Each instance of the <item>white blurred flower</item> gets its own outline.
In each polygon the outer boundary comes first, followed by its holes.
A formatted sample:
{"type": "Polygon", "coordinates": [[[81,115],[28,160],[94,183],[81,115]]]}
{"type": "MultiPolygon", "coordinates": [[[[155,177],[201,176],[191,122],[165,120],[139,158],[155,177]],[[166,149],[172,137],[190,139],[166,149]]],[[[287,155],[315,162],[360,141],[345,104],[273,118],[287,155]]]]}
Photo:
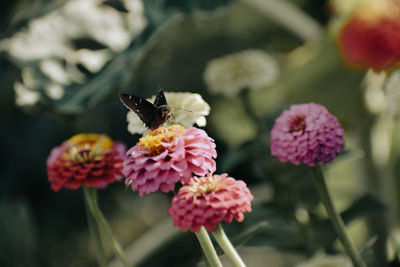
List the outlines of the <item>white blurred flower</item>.
{"type": "Polygon", "coordinates": [[[295,265],[295,267],[351,267],[353,266],[350,259],[347,256],[343,255],[337,255],[333,256],[327,255],[317,254],[319,255],[316,255],[310,259],[299,264],[295,265]]]}
{"type": "Polygon", "coordinates": [[[254,89],[259,89],[270,85],[276,81],[280,73],[277,61],[270,55],[262,50],[250,49],[218,58],[209,61],[204,72],[204,79],[209,89],[210,93],[221,94],[228,96],[234,95],[245,88],[254,89]]]}
{"type": "Polygon", "coordinates": [[[16,104],[22,106],[32,106],[38,102],[40,98],[40,94],[38,92],[31,90],[27,89],[23,84],[19,82],[15,82],[14,84],[14,88],[16,100],[16,104]]]}
{"type": "Polygon", "coordinates": [[[0,47],[7,50],[14,58],[21,60],[39,60],[43,58],[58,57],[63,57],[73,52],[73,48],[68,40],[85,37],[89,37],[107,46],[114,51],[121,51],[127,48],[133,37],[140,33],[146,25],[146,20],[143,13],[143,6],[141,0],[131,0],[126,2],[135,2],[126,6],[131,9],[125,13],[119,12],[112,7],[101,5],[102,1],[98,0],[69,0],[62,7],[31,21],[27,26],[26,30],[20,31],[10,38],[2,41],[0,47]]]}
{"type": "MultiPolygon", "coordinates": [[[[201,127],[206,126],[206,120],[205,116],[209,115],[210,110],[210,106],[206,103],[200,95],[195,93],[179,92],[164,92],[168,105],[171,109],[173,116],[173,122],[181,125],[187,128],[191,127],[195,124],[201,127]]],[[[145,134],[150,132],[145,126],[138,116],[133,112],[129,111],[127,115],[128,127],[128,131],[133,134],[145,134]]],[[[153,103],[156,96],[152,96],[149,101],[153,103]]]]}
{"type": "Polygon", "coordinates": [[[102,4],[104,0],[67,0],[61,7],[30,21],[27,27],[10,37],[0,41],[0,51],[5,51],[21,69],[28,68],[36,69],[30,73],[34,76],[28,81],[37,81],[34,87],[24,81],[20,84],[16,83],[15,91],[19,94],[20,98],[16,101],[19,105],[25,103],[32,105],[33,101],[21,101],[21,95],[28,93],[27,100],[33,95],[44,94],[53,99],[60,99],[64,94],[64,88],[74,83],[83,83],[87,81],[86,74],[80,71],[76,65],[80,64],[93,73],[100,71],[112,58],[116,54],[128,48],[132,41],[145,28],[147,21],[144,12],[142,0],[122,0],[128,12],[121,12],[107,5],[102,4]],[[105,49],[91,50],[85,48],[76,50],[72,41],[82,39],[91,39],[105,46],[105,49]],[[24,89],[20,90],[22,84],[24,89]],[[28,95],[30,90],[32,94],[28,95]]]}
{"type": "Polygon", "coordinates": [[[92,73],[95,73],[101,70],[104,65],[111,59],[112,55],[111,51],[107,49],[96,50],[82,49],[78,49],[80,50],[76,50],[73,54],[73,58],[70,59],[72,62],[81,64],[92,73]]]}
{"type": "Polygon", "coordinates": [[[68,75],[65,71],[62,65],[62,62],[58,60],[52,59],[45,59],[41,61],[39,66],[42,73],[55,82],[63,85],[67,85],[71,83],[71,81],[68,75]]]}
{"type": "Polygon", "coordinates": [[[45,91],[48,97],[49,97],[52,99],[57,100],[61,99],[64,95],[65,91],[63,87],[59,84],[55,83],[49,83],[49,84],[45,86],[45,91]]]}
{"type": "Polygon", "coordinates": [[[35,69],[34,69],[30,67],[25,67],[21,69],[21,76],[23,85],[31,89],[36,89],[40,87],[41,86],[41,82],[39,78],[36,76],[39,76],[35,73],[35,69]]]}
{"type": "Polygon", "coordinates": [[[400,70],[397,70],[390,75],[387,82],[385,86],[386,96],[386,112],[388,116],[392,119],[398,124],[400,124],[400,104],[399,106],[400,100],[400,70]]]}

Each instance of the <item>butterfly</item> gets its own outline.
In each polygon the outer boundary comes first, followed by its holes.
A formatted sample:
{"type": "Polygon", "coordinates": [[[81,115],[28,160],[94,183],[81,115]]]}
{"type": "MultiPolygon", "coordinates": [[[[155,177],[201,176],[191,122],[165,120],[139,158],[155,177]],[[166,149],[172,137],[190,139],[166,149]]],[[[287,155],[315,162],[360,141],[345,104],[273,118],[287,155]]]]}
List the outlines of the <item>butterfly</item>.
{"type": "Polygon", "coordinates": [[[155,130],[172,116],[171,111],[167,104],[166,98],[162,89],[159,89],[153,104],[150,102],[140,97],[132,95],[126,94],[120,94],[120,99],[123,104],[128,108],[137,114],[144,124],[151,130],[155,130]]]}

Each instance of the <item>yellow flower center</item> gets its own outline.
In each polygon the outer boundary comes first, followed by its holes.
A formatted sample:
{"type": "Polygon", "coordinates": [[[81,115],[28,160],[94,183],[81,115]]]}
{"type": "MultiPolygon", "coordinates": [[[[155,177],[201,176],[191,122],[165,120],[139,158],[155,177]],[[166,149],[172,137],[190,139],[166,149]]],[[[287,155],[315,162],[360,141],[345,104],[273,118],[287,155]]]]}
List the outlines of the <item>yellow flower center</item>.
{"type": "Polygon", "coordinates": [[[144,149],[149,153],[147,154],[152,156],[161,154],[167,148],[162,144],[165,143],[172,142],[177,136],[181,136],[183,132],[184,128],[183,126],[174,124],[165,128],[161,127],[142,137],[139,142],[138,145],[139,150],[144,149]]]}
{"type": "Polygon", "coordinates": [[[398,19],[400,15],[400,0],[378,0],[380,1],[372,0],[363,2],[364,4],[360,9],[358,13],[362,19],[367,21],[374,22],[384,17],[394,19],[398,19]]]}
{"type": "Polygon", "coordinates": [[[210,192],[217,192],[223,190],[225,190],[228,184],[229,185],[233,180],[231,179],[227,179],[227,174],[216,175],[212,175],[210,172],[206,177],[201,177],[199,178],[195,177],[191,180],[189,185],[187,187],[183,187],[182,190],[185,191],[189,191],[193,193],[197,196],[200,196],[210,192]]]}
{"type": "Polygon", "coordinates": [[[63,158],[70,161],[81,164],[89,162],[94,162],[101,161],[104,157],[105,154],[109,152],[113,145],[113,141],[108,137],[104,135],[94,134],[78,134],[69,139],[67,142],[71,146],[68,151],[63,154],[63,158]]]}

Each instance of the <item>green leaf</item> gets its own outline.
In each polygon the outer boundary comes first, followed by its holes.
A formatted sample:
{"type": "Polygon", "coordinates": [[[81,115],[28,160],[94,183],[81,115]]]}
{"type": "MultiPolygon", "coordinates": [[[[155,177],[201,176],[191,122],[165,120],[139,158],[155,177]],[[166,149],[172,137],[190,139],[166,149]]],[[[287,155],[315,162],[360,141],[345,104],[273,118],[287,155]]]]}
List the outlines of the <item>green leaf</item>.
{"type": "Polygon", "coordinates": [[[232,239],[232,243],[235,245],[243,244],[245,243],[255,236],[260,233],[266,228],[268,227],[269,223],[266,221],[260,221],[260,222],[256,224],[251,226],[248,228],[243,232],[236,236],[232,239]]]}
{"type": "MultiPolygon", "coordinates": [[[[345,224],[348,224],[352,221],[356,219],[364,218],[384,212],[386,210],[386,206],[381,202],[370,194],[366,194],[360,198],[355,201],[348,209],[341,213],[341,216],[345,224]]],[[[315,231],[315,235],[313,239],[313,243],[321,245],[325,247],[330,248],[333,246],[333,242],[336,240],[337,236],[334,229],[332,224],[329,219],[320,220],[315,217],[311,217],[311,221],[312,227],[315,231]]]]}
{"type": "Polygon", "coordinates": [[[382,212],[387,211],[387,207],[379,200],[370,194],[366,194],[357,200],[346,210],[341,214],[344,222],[347,224],[354,220],[358,218],[368,217],[382,212]]]}
{"type": "Polygon", "coordinates": [[[254,152],[254,143],[247,143],[236,148],[232,148],[227,151],[222,155],[221,154],[219,164],[218,166],[219,172],[223,173],[228,172],[232,170],[236,167],[243,163],[247,160],[252,157],[252,155],[254,152]]]}

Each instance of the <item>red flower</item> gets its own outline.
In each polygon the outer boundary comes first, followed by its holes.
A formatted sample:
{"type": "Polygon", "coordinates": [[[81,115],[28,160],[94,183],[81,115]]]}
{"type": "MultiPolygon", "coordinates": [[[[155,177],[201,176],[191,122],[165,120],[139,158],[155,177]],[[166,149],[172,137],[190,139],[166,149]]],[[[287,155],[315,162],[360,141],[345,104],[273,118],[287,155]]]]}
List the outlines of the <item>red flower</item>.
{"type": "Polygon", "coordinates": [[[110,138],[104,135],[94,134],[80,134],[74,136],[59,146],[54,148],[51,152],[47,160],[47,167],[48,179],[51,184],[51,188],[55,191],[57,191],[64,187],[72,189],[77,189],[84,185],[88,187],[103,188],[109,184],[122,177],[121,171],[123,166],[123,162],[125,151],[125,146],[117,142],[114,143],[110,138]]]}
{"type": "Polygon", "coordinates": [[[190,231],[197,232],[203,225],[209,233],[214,231],[219,223],[223,221],[230,223],[234,219],[240,222],[244,220],[244,212],[251,212],[251,207],[252,195],[244,182],[227,176],[227,174],[217,175],[208,174],[208,177],[193,178],[189,184],[181,187],[178,193],[173,198],[169,212],[170,216],[172,217],[174,226],[179,227],[184,231],[190,228],[190,231]]]}
{"type": "Polygon", "coordinates": [[[371,3],[364,7],[359,9],[349,20],[342,29],[338,38],[338,42],[342,56],[349,66],[357,68],[371,68],[376,71],[387,70],[399,65],[400,61],[400,5],[398,1],[386,0],[380,0],[371,3]]]}

